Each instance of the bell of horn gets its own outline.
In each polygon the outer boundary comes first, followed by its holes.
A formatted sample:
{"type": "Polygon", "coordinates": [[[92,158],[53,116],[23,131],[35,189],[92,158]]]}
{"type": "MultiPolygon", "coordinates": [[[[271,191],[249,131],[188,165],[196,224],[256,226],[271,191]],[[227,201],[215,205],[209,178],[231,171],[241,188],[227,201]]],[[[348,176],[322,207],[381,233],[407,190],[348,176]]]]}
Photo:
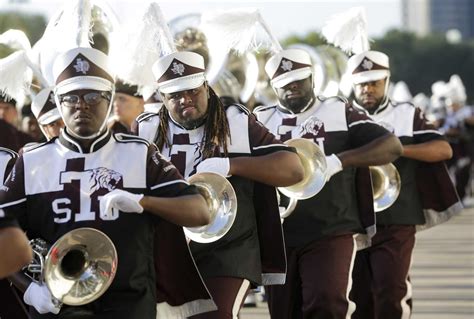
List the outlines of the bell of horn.
{"type": "Polygon", "coordinates": [[[283,195],[277,190],[277,201],[278,199],[280,217],[282,220],[282,224],[284,219],[285,218],[291,215],[296,207],[298,200],[295,198],[289,198],[283,195]]]}
{"type": "Polygon", "coordinates": [[[213,242],[223,237],[230,229],[234,223],[237,211],[237,198],[234,190],[230,182],[224,177],[218,174],[208,172],[204,173],[199,173],[192,176],[188,179],[189,183],[195,185],[200,193],[205,199],[209,208],[209,212],[211,216],[211,220],[208,225],[199,227],[184,227],[184,231],[187,237],[191,240],[200,243],[208,243],[213,242]]]}
{"type": "Polygon", "coordinates": [[[285,187],[279,187],[278,189],[281,193],[290,198],[294,198],[298,200],[311,198],[321,190],[325,184],[326,180],[326,171],[327,167],[325,155],[318,145],[308,139],[300,138],[297,138],[291,139],[284,143],[295,148],[304,168],[304,179],[300,182],[291,186],[285,187]]]}
{"type": "Polygon", "coordinates": [[[371,175],[372,183],[373,194],[374,204],[374,211],[379,212],[384,210],[390,207],[396,200],[400,192],[401,186],[401,180],[398,171],[394,165],[390,163],[385,165],[377,166],[373,166],[369,167],[371,175]]]}
{"type": "Polygon", "coordinates": [[[118,259],[115,247],[109,237],[100,231],[92,228],[78,228],[65,234],[52,245],[45,259],[43,276],[46,284],[50,291],[52,296],[60,302],[68,305],[77,306],[87,304],[99,298],[108,288],[111,284],[115,276],[117,267],[118,259]]]}

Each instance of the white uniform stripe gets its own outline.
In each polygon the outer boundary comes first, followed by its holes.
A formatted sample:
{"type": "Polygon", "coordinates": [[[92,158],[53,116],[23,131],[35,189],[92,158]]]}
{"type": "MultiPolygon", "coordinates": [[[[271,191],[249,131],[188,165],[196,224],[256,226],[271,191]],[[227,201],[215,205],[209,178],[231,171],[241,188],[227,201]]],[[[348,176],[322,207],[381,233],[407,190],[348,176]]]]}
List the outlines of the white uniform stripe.
{"type": "Polygon", "coordinates": [[[243,302],[250,285],[250,282],[246,279],[244,279],[240,288],[236,296],[233,307],[232,308],[232,315],[234,319],[237,319],[240,308],[243,302]]]}
{"type": "Polygon", "coordinates": [[[268,144],[270,145],[265,145],[254,147],[253,146],[253,150],[265,149],[267,148],[280,147],[278,148],[284,147],[288,148],[288,145],[282,144],[268,144]]]}
{"type": "Polygon", "coordinates": [[[436,130],[425,130],[421,131],[413,131],[414,136],[415,135],[420,134],[433,134],[442,135],[441,132],[440,132],[436,130]]]}
{"type": "Polygon", "coordinates": [[[352,275],[357,249],[357,243],[355,237],[356,239],[357,234],[356,234],[352,236],[353,240],[353,251],[351,260],[350,267],[348,274],[348,284],[346,290],[346,299],[348,303],[348,307],[347,312],[345,317],[346,319],[350,319],[352,315],[355,311],[356,307],[355,303],[349,299],[349,295],[352,287],[352,275]]]}
{"type": "MultiPolygon", "coordinates": [[[[408,279],[408,273],[405,281],[407,288],[406,294],[402,299],[400,303],[401,304],[402,312],[401,319],[409,319],[411,316],[411,309],[407,302],[407,301],[411,299],[413,295],[412,285],[410,281],[408,279]]],[[[409,268],[407,269],[410,269],[413,261],[413,254],[412,252],[410,259],[409,268]]],[[[415,238],[415,245],[416,243],[416,236],[415,238]]]]}
{"type": "Polygon", "coordinates": [[[163,187],[178,183],[183,183],[187,185],[189,185],[189,183],[184,180],[173,180],[175,181],[165,182],[167,183],[158,184],[154,186],[153,186],[149,189],[154,190],[163,187]]]}
{"type": "Polygon", "coordinates": [[[379,125],[377,123],[371,120],[362,120],[360,121],[356,121],[349,124],[348,127],[351,127],[357,125],[369,123],[375,124],[379,125]]]}
{"type": "Polygon", "coordinates": [[[0,205],[0,208],[3,208],[16,205],[26,201],[26,198],[22,198],[22,199],[12,202],[6,203],[2,205],[0,205]]]}

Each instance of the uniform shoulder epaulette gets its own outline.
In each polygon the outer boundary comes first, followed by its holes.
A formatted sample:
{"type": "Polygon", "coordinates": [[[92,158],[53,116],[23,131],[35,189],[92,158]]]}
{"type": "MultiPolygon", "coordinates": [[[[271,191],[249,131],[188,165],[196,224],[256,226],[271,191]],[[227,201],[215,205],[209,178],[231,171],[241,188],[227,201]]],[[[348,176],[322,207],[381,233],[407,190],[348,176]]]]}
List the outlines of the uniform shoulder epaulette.
{"type": "Polygon", "coordinates": [[[322,102],[324,102],[332,99],[336,99],[345,104],[349,103],[348,102],[348,101],[345,97],[337,95],[331,96],[326,97],[321,95],[318,95],[317,98],[322,102]]]}
{"type": "Polygon", "coordinates": [[[14,151],[7,148],[1,147],[0,146],[0,151],[4,151],[2,152],[7,153],[13,158],[18,158],[18,153],[17,153],[14,151]]]}
{"type": "Polygon", "coordinates": [[[226,112],[230,107],[234,107],[236,108],[242,113],[247,113],[245,114],[250,115],[251,112],[249,111],[247,107],[243,105],[238,103],[233,103],[235,104],[231,104],[227,106],[226,107],[226,112]]]}
{"type": "Polygon", "coordinates": [[[138,136],[128,134],[120,133],[116,133],[114,134],[113,135],[115,140],[120,143],[134,143],[132,142],[138,143],[142,143],[148,146],[151,144],[146,140],[138,136]]]}
{"type": "Polygon", "coordinates": [[[136,119],[137,122],[139,123],[143,121],[147,120],[155,116],[159,116],[159,114],[152,112],[143,112],[145,113],[141,113],[136,119]]]}
{"type": "Polygon", "coordinates": [[[56,137],[55,137],[50,140],[45,142],[43,142],[39,143],[35,142],[28,143],[23,146],[21,150],[21,153],[26,153],[44,146],[52,143],[58,138],[56,137]]]}
{"type": "Polygon", "coordinates": [[[261,105],[257,107],[253,110],[254,113],[267,111],[275,109],[278,106],[274,105],[261,105]]]}

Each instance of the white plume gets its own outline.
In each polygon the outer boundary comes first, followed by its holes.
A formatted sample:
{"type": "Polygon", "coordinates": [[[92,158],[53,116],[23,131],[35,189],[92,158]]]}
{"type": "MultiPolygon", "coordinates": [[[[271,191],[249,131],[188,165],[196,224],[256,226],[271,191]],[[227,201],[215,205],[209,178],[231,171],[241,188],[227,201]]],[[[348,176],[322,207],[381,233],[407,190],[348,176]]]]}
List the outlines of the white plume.
{"type": "Polygon", "coordinates": [[[52,72],[52,65],[58,55],[70,49],[78,47],[90,47],[90,42],[92,37],[91,26],[91,5],[89,0],[67,0],[65,4],[64,8],[54,15],[48,24],[41,40],[40,53],[40,65],[41,71],[50,85],[54,84],[52,72]]]}
{"type": "Polygon", "coordinates": [[[277,39],[272,33],[265,22],[258,9],[252,8],[239,9],[223,11],[216,11],[202,14],[201,26],[208,38],[210,48],[219,46],[228,52],[233,49],[240,55],[250,50],[257,50],[265,45],[269,45],[273,51],[280,51],[281,47],[277,39]],[[267,35],[267,39],[259,39],[258,26],[260,24],[267,35]]]}
{"type": "Polygon", "coordinates": [[[14,29],[11,29],[7,31],[0,35],[0,44],[6,45],[7,46],[14,50],[23,50],[27,51],[31,49],[31,45],[29,40],[26,35],[23,31],[14,29]]]}
{"type": "Polygon", "coordinates": [[[367,31],[367,21],[365,8],[361,7],[354,7],[342,13],[330,17],[323,28],[321,32],[328,42],[341,48],[344,52],[357,54],[369,50],[370,46],[367,31]]]}
{"type": "Polygon", "coordinates": [[[449,93],[448,97],[454,102],[459,103],[465,103],[467,97],[465,87],[461,79],[458,74],[453,74],[450,78],[449,83],[448,81],[447,85],[449,88],[449,93]]]}
{"type": "Polygon", "coordinates": [[[1,93],[18,101],[22,101],[24,98],[31,84],[32,78],[32,72],[28,65],[27,58],[25,50],[19,50],[0,60],[0,87],[1,93]]]}
{"type": "Polygon", "coordinates": [[[110,56],[116,72],[117,76],[125,82],[135,85],[142,86],[146,86],[153,85],[155,81],[152,71],[152,66],[154,62],[163,55],[171,53],[176,51],[174,41],[166,21],[163,16],[160,7],[157,3],[151,3],[146,10],[133,21],[131,21],[131,25],[120,34],[120,38],[116,47],[111,50],[110,56]]]}
{"type": "Polygon", "coordinates": [[[413,100],[413,97],[409,89],[407,84],[403,81],[399,81],[394,85],[393,90],[391,93],[391,99],[396,102],[409,102],[413,100]]]}

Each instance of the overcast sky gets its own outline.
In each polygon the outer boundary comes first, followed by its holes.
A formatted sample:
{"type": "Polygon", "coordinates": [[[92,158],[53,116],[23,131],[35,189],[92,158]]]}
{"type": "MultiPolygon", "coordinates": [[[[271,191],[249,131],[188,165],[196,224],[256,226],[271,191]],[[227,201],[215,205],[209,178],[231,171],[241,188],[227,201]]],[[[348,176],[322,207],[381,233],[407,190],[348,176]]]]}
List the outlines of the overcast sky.
{"type": "MultiPolygon", "coordinates": [[[[287,1],[229,1],[225,0],[215,1],[198,1],[160,0],[159,3],[165,16],[168,20],[181,15],[189,13],[203,12],[216,9],[228,9],[240,7],[254,7],[258,8],[274,33],[280,39],[292,34],[299,34],[303,35],[312,30],[320,30],[322,26],[329,16],[341,12],[355,6],[364,6],[367,12],[369,37],[377,37],[383,35],[387,30],[401,27],[401,9],[400,0],[339,0],[287,1]]],[[[12,4],[7,0],[0,0],[0,10],[18,9],[43,13],[49,16],[55,13],[64,1],[44,0],[31,0],[24,4],[12,4]]],[[[151,1],[135,0],[131,1],[115,0],[109,0],[109,2],[121,20],[126,20],[138,5],[145,5],[151,1]]]]}

